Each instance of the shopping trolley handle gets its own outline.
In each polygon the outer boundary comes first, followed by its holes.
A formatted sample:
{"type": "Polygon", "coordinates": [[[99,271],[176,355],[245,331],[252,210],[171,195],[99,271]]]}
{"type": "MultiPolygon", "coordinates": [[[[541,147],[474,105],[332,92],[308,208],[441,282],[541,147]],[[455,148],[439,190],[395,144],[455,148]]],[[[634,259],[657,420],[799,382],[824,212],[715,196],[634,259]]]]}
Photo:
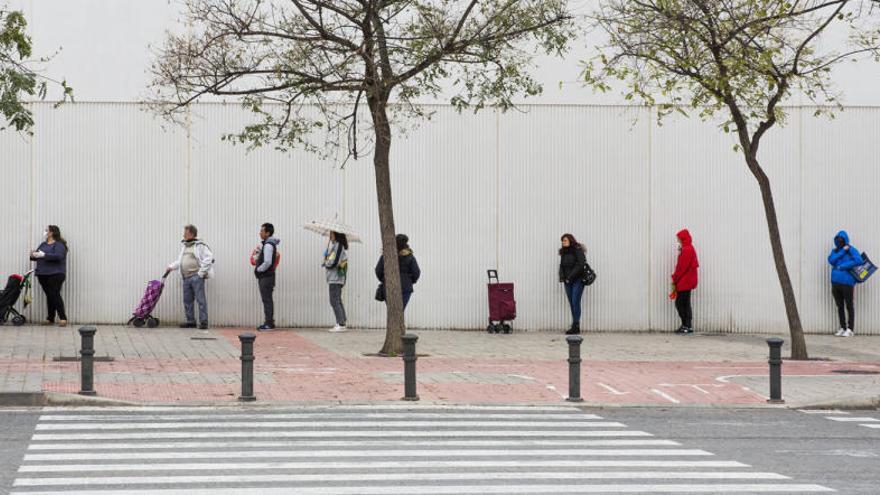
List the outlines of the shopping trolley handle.
{"type": "Polygon", "coordinates": [[[488,269],[487,272],[488,278],[491,283],[492,279],[493,279],[497,282],[495,283],[499,282],[498,275],[498,271],[495,269],[488,269]]]}

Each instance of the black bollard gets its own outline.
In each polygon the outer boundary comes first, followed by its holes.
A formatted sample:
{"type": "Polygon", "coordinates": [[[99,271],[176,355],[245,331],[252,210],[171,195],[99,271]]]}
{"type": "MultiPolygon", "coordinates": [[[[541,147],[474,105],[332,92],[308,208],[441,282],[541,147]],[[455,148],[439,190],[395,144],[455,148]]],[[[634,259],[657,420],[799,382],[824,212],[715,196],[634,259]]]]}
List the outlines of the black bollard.
{"type": "Polygon", "coordinates": [[[402,336],[403,346],[404,375],[405,387],[405,395],[401,400],[410,401],[418,401],[416,374],[416,363],[417,359],[416,350],[416,343],[418,339],[418,335],[406,333],[402,336]]]}
{"type": "Polygon", "coordinates": [[[784,340],[779,338],[771,338],[766,340],[769,347],[769,352],[770,394],[769,403],[782,404],[783,402],[781,390],[781,367],[782,365],[781,350],[784,340]]]}
{"type": "Polygon", "coordinates": [[[241,355],[240,359],[242,363],[242,391],[238,401],[255,401],[254,388],[254,344],[256,337],[255,333],[247,332],[238,336],[241,343],[241,355]]]}
{"type": "Polygon", "coordinates": [[[580,351],[583,338],[578,335],[572,335],[566,337],[569,347],[569,395],[565,400],[571,402],[583,402],[580,393],[580,385],[581,363],[580,351]]]}
{"type": "Polygon", "coordinates": [[[94,337],[96,333],[96,328],[92,326],[80,327],[78,331],[81,336],[81,347],[80,351],[81,357],[81,389],[78,393],[82,395],[92,396],[97,394],[94,388],[94,356],[95,352],[94,345],[94,337]]]}

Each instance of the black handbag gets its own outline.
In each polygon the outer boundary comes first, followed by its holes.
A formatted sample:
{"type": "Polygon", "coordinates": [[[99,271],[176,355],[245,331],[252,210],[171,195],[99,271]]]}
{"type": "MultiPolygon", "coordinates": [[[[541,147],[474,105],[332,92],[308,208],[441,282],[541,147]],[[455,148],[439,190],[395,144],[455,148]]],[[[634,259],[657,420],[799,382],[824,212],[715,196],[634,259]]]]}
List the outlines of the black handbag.
{"type": "Polygon", "coordinates": [[[585,286],[590,286],[595,282],[597,275],[593,270],[588,263],[585,263],[583,271],[583,278],[582,280],[585,286]]]}
{"type": "Polygon", "coordinates": [[[384,283],[380,283],[377,288],[374,297],[376,301],[383,302],[386,300],[386,295],[384,283]]]}

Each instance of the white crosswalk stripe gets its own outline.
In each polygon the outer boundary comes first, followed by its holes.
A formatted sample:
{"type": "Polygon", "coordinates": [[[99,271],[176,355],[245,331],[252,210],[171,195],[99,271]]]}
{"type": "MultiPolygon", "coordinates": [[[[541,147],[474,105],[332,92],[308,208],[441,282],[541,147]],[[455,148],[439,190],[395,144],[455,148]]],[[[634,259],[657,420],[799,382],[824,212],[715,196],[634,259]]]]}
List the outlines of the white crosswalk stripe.
{"type": "Polygon", "coordinates": [[[572,493],[806,493],[835,491],[822,485],[798,483],[783,474],[756,471],[736,460],[722,459],[707,451],[683,446],[674,440],[656,439],[648,432],[631,430],[624,424],[570,407],[412,406],[368,406],[307,407],[281,410],[221,408],[45,408],[13,484],[13,494],[80,495],[129,495],[153,493],[172,495],[260,495],[433,494],[438,495],[572,493]]]}
{"type": "Polygon", "coordinates": [[[799,410],[800,412],[808,414],[815,414],[824,416],[828,420],[843,423],[857,423],[859,426],[871,429],[880,429],[880,418],[876,417],[856,416],[851,416],[849,411],[833,410],[799,410]]]}

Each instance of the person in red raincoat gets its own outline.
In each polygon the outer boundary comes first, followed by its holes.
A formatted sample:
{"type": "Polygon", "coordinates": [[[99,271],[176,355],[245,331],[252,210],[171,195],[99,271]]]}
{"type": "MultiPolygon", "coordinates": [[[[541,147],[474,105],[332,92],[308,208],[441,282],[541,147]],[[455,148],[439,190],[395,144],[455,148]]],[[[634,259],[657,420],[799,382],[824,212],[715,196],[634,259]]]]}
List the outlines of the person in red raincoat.
{"type": "Polygon", "coordinates": [[[691,302],[691,294],[698,284],[698,270],[699,264],[696,252],[693,246],[692,237],[686,228],[677,233],[679,245],[679,253],[675,270],[671,277],[673,289],[671,296],[675,298],[675,305],[682,322],[681,326],[675,333],[684,335],[693,333],[693,314],[691,302]]]}

